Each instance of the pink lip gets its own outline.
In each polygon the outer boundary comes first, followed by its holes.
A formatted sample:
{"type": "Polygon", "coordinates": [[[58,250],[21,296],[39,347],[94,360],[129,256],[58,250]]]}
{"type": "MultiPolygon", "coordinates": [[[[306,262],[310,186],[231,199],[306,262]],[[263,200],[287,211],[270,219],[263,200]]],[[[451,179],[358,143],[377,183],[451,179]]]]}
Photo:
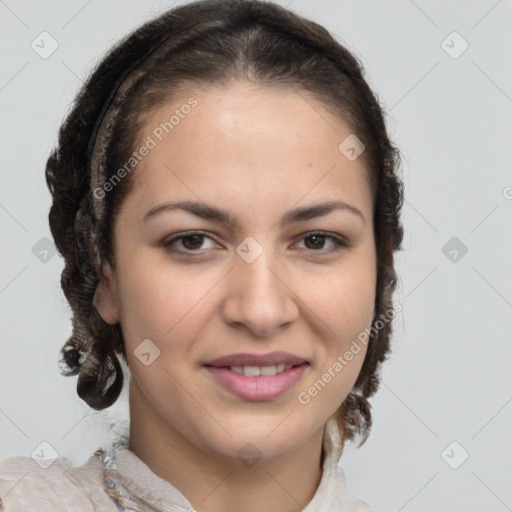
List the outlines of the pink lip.
{"type": "Polygon", "coordinates": [[[280,351],[263,354],[240,353],[224,356],[205,363],[205,366],[223,367],[238,366],[256,366],[260,367],[274,365],[281,363],[289,364],[293,366],[307,362],[304,358],[285,352],[280,351]]]}
{"type": "Polygon", "coordinates": [[[259,401],[272,399],[281,395],[291,388],[300,380],[304,373],[309,367],[309,363],[304,363],[277,374],[274,376],[247,376],[239,374],[225,367],[220,367],[206,366],[206,368],[213,376],[217,382],[227,390],[245,400],[259,401]]]}

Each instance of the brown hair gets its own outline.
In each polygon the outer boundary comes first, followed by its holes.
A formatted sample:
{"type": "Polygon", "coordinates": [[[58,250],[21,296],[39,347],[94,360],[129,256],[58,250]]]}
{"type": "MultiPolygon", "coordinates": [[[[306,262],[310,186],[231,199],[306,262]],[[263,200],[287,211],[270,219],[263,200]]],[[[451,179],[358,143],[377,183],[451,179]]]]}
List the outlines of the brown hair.
{"type": "MultiPolygon", "coordinates": [[[[146,23],[118,43],[97,65],[80,91],[59,132],[58,144],[49,157],[46,168],[46,180],[54,200],[49,213],[50,230],[65,262],[60,284],[73,312],[73,332],[61,350],[60,368],[63,375],[78,375],[77,394],[91,407],[98,410],[111,406],[119,396],[123,383],[123,374],[118,355],[127,362],[121,324],[109,325],[103,320],[93,303],[96,288],[103,275],[102,264],[107,260],[113,268],[113,225],[123,200],[134,187],[133,173],[128,174],[107,195],[108,200],[99,201],[93,192],[94,184],[109,179],[133,152],[146,117],[187,85],[226,84],[234,80],[247,80],[269,87],[287,87],[311,93],[329,109],[344,120],[366,147],[362,155],[374,200],[374,231],[378,262],[374,321],[392,308],[392,296],[397,280],[392,253],[400,248],[403,236],[400,215],[403,200],[402,183],[397,174],[401,156],[388,137],[382,108],[363,77],[364,71],[359,61],[321,26],[271,2],[242,0],[201,0],[175,8],[146,23]]],[[[382,328],[371,332],[363,365],[353,388],[335,415],[344,440],[360,433],[366,441],[372,422],[368,398],[376,392],[380,380],[379,369],[389,351],[391,322],[385,322],[382,328]]]]}

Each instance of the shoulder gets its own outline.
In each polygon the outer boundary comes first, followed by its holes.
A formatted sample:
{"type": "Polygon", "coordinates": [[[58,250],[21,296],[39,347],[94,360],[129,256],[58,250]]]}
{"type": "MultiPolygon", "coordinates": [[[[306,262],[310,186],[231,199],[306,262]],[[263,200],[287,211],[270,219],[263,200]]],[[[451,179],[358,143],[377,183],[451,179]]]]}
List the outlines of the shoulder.
{"type": "Polygon", "coordinates": [[[335,504],[341,508],[339,509],[349,512],[376,512],[366,501],[353,497],[347,493],[346,484],[346,478],[344,470],[338,466],[335,471],[336,473],[336,478],[338,485],[338,489],[342,492],[336,495],[339,501],[335,504]]]}
{"type": "MultiPolygon", "coordinates": [[[[92,497],[101,495],[101,462],[93,454],[84,465],[75,468],[68,459],[64,457],[55,459],[48,465],[40,465],[30,457],[24,456],[17,456],[0,459],[0,510],[5,510],[11,512],[19,512],[33,510],[40,512],[75,511],[92,512],[98,510],[97,503],[92,497]]],[[[105,511],[111,510],[105,507],[105,511]]]]}
{"type": "Polygon", "coordinates": [[[362,500],[357,499],[353,499],[349,501],[350,507],[345,510],[350,510],[350,512],[376,512],[375,510],[368,505],[368,503],[362,500]]]}

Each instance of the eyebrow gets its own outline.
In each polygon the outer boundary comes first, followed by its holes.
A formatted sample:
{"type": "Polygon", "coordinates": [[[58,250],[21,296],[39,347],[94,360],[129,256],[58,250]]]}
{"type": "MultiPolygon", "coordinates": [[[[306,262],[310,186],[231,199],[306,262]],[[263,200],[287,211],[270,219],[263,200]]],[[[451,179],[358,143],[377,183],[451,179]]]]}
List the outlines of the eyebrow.
{"type": "MultiPolygon", "coordinates": [[[[178,202],[169,202],[163,203],[152,208],[143,216],[143,222],[155,217],[156,215],[166,211],[180,210],[189,212],[203,219],[222,222],[231,226],[238,227],[239,225],[235,218],[227,211],[200,202],[192,201],[182,201],[178,202]]],[[[302,221],[306,221],[318,217],[324,216],[336,210],[340,210],[345,211],[360,217],[364,224],[366,224],[365,218],[359,209],[343,201],[335,200],[298,208],[289,211],[283,215],[279,222],[283,226],[302,221]]]]}

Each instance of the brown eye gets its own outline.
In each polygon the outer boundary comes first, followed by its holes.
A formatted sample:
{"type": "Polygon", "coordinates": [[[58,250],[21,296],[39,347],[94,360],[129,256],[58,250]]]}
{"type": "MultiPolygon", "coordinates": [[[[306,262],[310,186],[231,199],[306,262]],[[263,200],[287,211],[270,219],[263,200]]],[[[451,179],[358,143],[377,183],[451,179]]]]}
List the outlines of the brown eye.
{"type": "Polygon", "coordinates": [[[204,235],[200,235],[195,234],[182,237],[182,243],[184,247],[188,250],[192,250],[199,249],[202,244],[204,240],[204,235]]]}
{"type": "Polygon", "coordinates": [[[209,236],[199,232],[192,232],[190,233],[184,233],[172,237],[163,241],[161,245],[167,252],[189,255],[200,255],[207,251],[210,248],[202,248],[206,240],[214,240],[209,236]],[[181,243],[181,247],[179,247],[178,243],[181,243]]]}
{"type": "Polygon", "coordinates": [[[326,235],[321,235],[315,234],[305,238],[306,241],[310,241],[311,243],[306,242],[306,246],[310,249],[322,249],[325,243],[326,235]]]}
{"type": "Polygon", "coordinates": [[[301,239],[305,241],[306,248],[312,251],[317,252],[329,253],[338,251],[345,247],[348,247],[348,245],[345,241],[340,238],[324,233],[309,233],[301,239]],[[331,241],[331,247],[326,249],[324,248],[326,241],[331,241]]]}

